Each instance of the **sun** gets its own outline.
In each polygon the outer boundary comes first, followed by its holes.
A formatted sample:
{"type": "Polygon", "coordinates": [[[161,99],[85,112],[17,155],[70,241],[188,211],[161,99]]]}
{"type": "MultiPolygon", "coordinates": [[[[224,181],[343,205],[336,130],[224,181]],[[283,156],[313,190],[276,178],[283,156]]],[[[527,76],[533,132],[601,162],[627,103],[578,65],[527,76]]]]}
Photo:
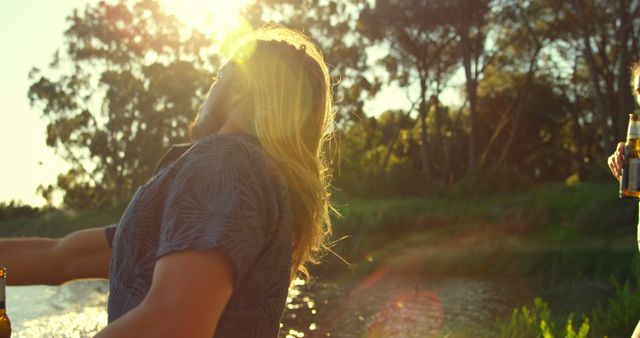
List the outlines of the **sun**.
{"type": "Polygon", "coordinates": [[[231,32],[246,24],[240,15],[240,10],[254,0],[162,0],[161,2],[169,13],[173,14],[188,27],[199,30],[204,33],[211,34],[221,39],[231,32]]]}

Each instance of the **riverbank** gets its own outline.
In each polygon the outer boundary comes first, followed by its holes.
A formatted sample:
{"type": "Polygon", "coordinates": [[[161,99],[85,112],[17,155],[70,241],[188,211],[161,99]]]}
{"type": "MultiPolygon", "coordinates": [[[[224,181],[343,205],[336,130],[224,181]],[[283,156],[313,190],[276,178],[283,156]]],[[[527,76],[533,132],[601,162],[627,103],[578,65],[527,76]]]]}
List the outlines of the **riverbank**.
{"type": "MultiPolygon", "coordinates": [[[[314,279],[311,284],[300,287],[299,293],[292,294],[292,307],[285,310],[284,326],[313,337],[322,329],[346,334],[385,329],[379,314],[389,309],[387,302],[398,297],[424,299],[419,311],[431,311],[442,332],[463,337],[495,326],[495,321],[508,317],[514,308],[531,304],[536,297],[544,298],[562,321],[569,312],[579,316],[606,302],[616,293],[611,277],[623,284],[632,278],[632,263],[637,251],[636,237],[637,203],[617,199],[616,184],[585,183],[571,186],[562,184],[545,186],[531,191],[485,196],[452,196],[369,199],[343,199],[335,202],[343,217],[335,217],[332,240],[338,240],[331,249],[351,263],[351,268],[331,253],[325,255],[323,264],[310,268],[314,279]],[[480,310],[482,316],[472,315],[480,310]]],[[[79,229],[117,223],[121,209],[98,211],[51,211],[31,217],[0,221],[0,237],[30,236],[59,237],[79,229]]]]}
{"type": "MultiPolygon", "coordinates": [[[[498,337],[498,320],[508,321],[515,308],[530,306],[537,297],[544,299],[553,311],[552,320],[561,323],[573,312],[576,321],[600,305],[605,306],[616,293],[612,278],[622,283],[632,278],[633,262],[636,252],[633,239],[594,239],[571,243],[551,243],[521,235],[505,233],[489,225],[483,227],[471,226],[467,224],[415,233],[378,250],[374,250],[353,269],[316,269],[312,284],[302,286],[297,305],[285,312],[286,327],[293,327],[311,337],[321,337],[328,332],[334,337],[359,337],[382,329],[380,337],[498,337]],[[407,330],[417,325],[429,335],[411,335],[401,330],[402,324],[407,330]],[[387,332],[403,332],[406,334],[388,336],[387,332]],[[315,331],[308,330],[309,323],[314,323],[315,331]]],[[[334,261],[330,266],[341,266],[334,261]]]]}
{"type": "MultiPolygon", "coordinates": [[[[556,185],[520,194],[488,196],[460,199],[453,197],[434,199],[364,200],[351,202],[344,219],[337,221],[334,238],[351,236],[335,245],[334,249],[354,265],[349,269],[331,254],[326,255],[326,263],[313,270],[321,284],[326,281],[351,290],[362,290],[365,298],[381,292],[391,299],[395,296],[388,291],[401,292],[421,283],[433,286],[433,281],[444,280],[446,284],[459,284],[470,290],[478,289],[481,295],[484,285],[504,299],[488,298],[490,310],[481,306],[474,291],[467,294],[471,312],[457,306],[461,301],[451,300],[453,290],[440,286],[435,287],[449,303],[439,332],[451,337],[494,336],[497,320],[508,320],[514,308],[532,305],[535,298],[543,298],[553,310],[552,319],[562,324],[569,314],[574,314],[575,321],[599,307],[607,315],[609,303],[620,291],[616,287],[630,281],[634,287],[634,260],[637,255],[636,230],[637,206],[634,202],[617,200],[615,185],[603,184],[584,184],[575,186],[556,185]],[[479,321],[468,325],[458,320],[477,310],[490,312],[489,318],[474,318],[479,321]]],[[[364,333],[372,323],[349,323],[364,333]]],[[[345,313],[334,315],[347,318],[353,313],[345,313]]],[[[370,304],[360,299],[354,303],[370,304]]],[[[336,297],[330,291],[326,298],[336,297]]],[[[376,311],[368,315],[377,318],[376,311]]]]}
{"type": "MultiPolygon", "coordinates": [[[[399,265],[438,274],[554,274],[556,270],[566,274],[592,276],[628,273],[628,262],[637,252],[636,238],[637,206],[635,202],[618,199],[615,183],[587,183],[571,186],[562,184],[545,186],[535,190],[519,193],[469,197],[452,196],[433,198],[361,199],[337,204],[343,217],[334,219],[333,239],[338,241],[332,248],[345,259],[358,266],[359,274],[367,274],[375,265],[374,260],[392,256],[399,265]],[[472,257],[475,264],[462,264],[472,257]]],[[[345,265],[331,253],[324,257],[327,263],[316,268],[317,273],[345,272],[345,265]]]]}

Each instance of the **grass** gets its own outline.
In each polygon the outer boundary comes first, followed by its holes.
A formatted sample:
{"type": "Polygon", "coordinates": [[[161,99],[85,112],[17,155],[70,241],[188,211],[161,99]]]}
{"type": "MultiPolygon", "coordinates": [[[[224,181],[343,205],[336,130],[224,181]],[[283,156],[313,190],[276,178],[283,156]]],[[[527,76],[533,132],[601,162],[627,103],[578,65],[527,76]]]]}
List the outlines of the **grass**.
{"type": "Polygon", "coordinates": [[[432,212],[451,214],[463,211],[473,216],[498,216],[503,208],[510,207],[532,206],[536,207],[550,207],[552,212],[557,216],[572,213],[584,207],[585,203],[596,200],[617,199],[617,188],[615,184],[603,183],[582,183],[572,186],[564,184],[552,184],[543,186],[527,192],[466,197],[462,195],[454,195],[442,197],[421,197],[378,199],[353,199],[349,204],[358,208],[353,210],[370,211],[382,205],[402,207],[396,211],[403,213],[407,212],[411,213],[432,212]]]}
{"type": "MultiPolygon", "coordinates": [[[[348,236],[335,245],[334,250],[347,259],[365,267],[369,256],[385,257],[408,247],[424,247],[422,259],[437,271],[451,270],[467,257],[474,256],[480,263],[477,269],[487,272],[495,269],[503,273],[515,270],[519,273],[536,273],[554,271],[546,262],[571,262],[570,271],[583,271],[597,274],[601,271],[618,274],[618,264],[612,261],[618,259],[624,262],[635,250],[635,227],[637,215],[635,202],[618,200],[616,185],[607,183],[584,183],[573,186],[563,184],[547,185],[527,192],[468,197],[462,196],[355,199],[335,203],[344,218],[334,218],[334,239],[348,236]],[[447,241],[453,241],[450,247],[442,246],[447,241]],[[439,244],[439,250],[427,250],[439,244]]],[[[118,221],[123,207],[104,210],[70,211],[52,211],[29,217],[0,221],[0,237],[36,236],[59,237],[79,229],[104,226],[118,221]]]]}
{"type": "MultiPolygon", "coordinates": [[[[618,200],[616,185],[607,183],[584,183],[573,186],[561,184],[544,186],[527,192],[468,197],[462,196],[357,199],[335,202],[344,218],[334,218],[334,238],[348,237],[335,244],[334,250],[351,262],[358,264],[361,271],[368,271],[367,265],[376,266],[371,258],[391,257],[398,252],[407,248],[416,247],[423,267],[437,273],[459,273],[544,274],[552,276],[563,274],[609,275],[624,276],[627,272],[626,263],[635,253],[635,224],[637,220],[634,202],[618,200]],[[476,264],[463,264],[469,257],[473,257],[476,264]]],[[[107,210],[68,211],[51,211],[34,216],[0,222],[0,237],[36,236],[59,237],[79,229],[104,226],[118,221],[123,208],[114,208],[107,210]]],[[[328,269],[344,270],[343,264],[327,264],[328,269]]]]}
{"type": "MultiPolygon", "coordinates": [[[[333,202],[345,218],[334,217],[334,228],[337,233],[348,232],[353,229],[366,229],[366,233],[373,233],[379,230],[393,232],[403,225],[414,225],[418,231],[429,227],[462,222],[485,222],[500,223],[523,220],[550,228],[562,229],[570,225],[580,228],[578,222],[598,216],[602,219],[612,219],[617,222],[620,215],[636,217],[634,202],[617,200],[617,185],[606,183],[582,183],[575,186],[568,186],[564,184],[547,185],[526,192],[485,196],[475,196],[455,195],[436,197],[355,198],[347,200],[338,200],[333,202]]],[[[105,210],[65,211],[53,211],[32,217],[0,221],[0,231],[1,235],[23,234],[56,235],[81,228],[105,225],[117,221],[124,207],[105,210]]],[[[567,237],[565,229],[546,232],[549,237],[567,237]]],[[[635,219],[624,219],[629,228],[635,226],[635,219]]],[[[609,235],[611,231],[601,231],[609,235]]],[[[621,224],[612,224],[617,228],[621,224]]]]}
{"type": "Polygon", "coordinates": [[[493,224],[497,226],[506,226],[508,231],[524,233],[538,239],[550,242],[567,242],[589,238],[603,238],[613,239],[627,236],[634,233],[637,220],[636,203],[618,199],[616,185],[607,183],[583,183],[575,186],[568,186],[563,184],[549,185],[527,192],[512,194],[502,194],[480,197],[451,196],[443,197],[421,197],[374,199],[355,199],[347,202],[337,201],[337,207],[345,218],[334,217],[334,230],[336,238],[346,235],[359,235],[383,232],[387,238],[422,230],[428,230],[448,225],[465,223],[474,226],[481,224],[493,224]]]}
{"type": "MultiPolygon", "coordinates": [[[[561,184],[544,186],[527,192],[470,197],[458,196],[393,199],[364,199],[351,201],[348,206],[340,206],[346,219],[335,219],[335,238],[349,234],[353,237],[338,244],[335,251],[348,254],[358,265],[358,270],[349,277],[356,278],[370,274],[381,264],[392,264],[395,269],[426,276],[443,275],[476,275],[484,278],[501,277],[526,278],[531,284],[533,295],[543,297],[554,310],[553,320],[557,322],[555,337],[585,336],[584,329],[582,335],[561,331],[567,328],[569,314],[574,313],[574,330],[578,331],[582,323],[581,315],[590,315],[596,303],[606,304],[615,294],[627,295],[611,286],[612,279],[626,283],[633,280],[635,275],[631,264],[638,251],[636,240],[637,203],[617,199],[617,185],[606,183],[584,183],[573,186],[561,184]]],[[[602,326],[600,317],[607,318],[616,315],[615,310],[628,302],[619,301],[600,310],[601,315],[595,316],[597,332],[602,326]]],[[[472,336],[456,328],[446,336],[472,336]]],[[[516,336],[527,336],[516,326],[516,336]]]]}
{"type": "MultiPolygon", "coordinates": [[[[613,291],[609,281],[612,276],[624,286],[633,276],[631,260],[637,253],[636,235],[637,209],[635,202],[618,200],[616,185],[607,183],[584,183],[573,186],[561,184],[543,186],[526,192],[480,196],[453,195],[437,197],[417,197],[338,200],[335,204],[344,217],[334,219],[334,239],[349,236],[336,243],[333,249],[349,261],[357,264],[357,270],[348,270],[331,255],[325,256],[325,264],[312,268],[312,275],[331,274],[333,280],[349,279],[356,280],[371,273],[382,264],[392,264],[394,269],[429,275],[467,274],[485,276],[515,276],[538,281],[534,294],[548,300],[560,329],[568,313],[573,312],[580,316],[589,312],[596,301],[610,299],[613,291]],[[585,297],[585,287],[575,287],[577,283],[591,282],[589,296],[585,297]]],[[[29,217],[0,221],[0,237],[38,236],[59,237],[79,229],[104,226],[118,221],[123,208],[107,210],[67,211],[52,211],[29,217]]],[[[602,308],[593,319],[608,318],[626,303],[622,300],[602,308]]],[[[457,329],[446,337],[471,336],[457,329]]],[[[628,298],[624,288],[620,288],[620,299],[628,298]]],[[[574,317],[577,330],[580,317],[574,317]]]]}

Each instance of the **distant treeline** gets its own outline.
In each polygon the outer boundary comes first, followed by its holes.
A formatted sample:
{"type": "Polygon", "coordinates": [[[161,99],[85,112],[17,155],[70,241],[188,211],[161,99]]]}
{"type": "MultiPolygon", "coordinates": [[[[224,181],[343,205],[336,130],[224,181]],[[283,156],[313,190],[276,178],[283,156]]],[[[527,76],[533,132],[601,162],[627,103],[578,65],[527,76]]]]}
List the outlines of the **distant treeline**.
{"type": "Polygon", "coordinates": [[[0,222],[10,220],[21,218],[34,217],[42,214],[49,210],[46,208],[40,208],[27,205],[14,201],[8,202],[0,202],[0,222]]]}
{"type": "MultiPolygon", "coordinates": [[[[453,189],[463,192],[511,190],[545,182],[565,180],[591,180],[602,175],[605,157],[624,136],[628,115],[635,107],[631,93],[629,66],[640,57],[640,0],[607,1],[603,0],[414,0],[410,1],[308,0],[255,1],[243,14],[254,27],[274,21],[305,32],[321,46],[334,77],[339,147],[334,149],[335,188],[347,196],[432,194],[453,189]],[[364,106],[383,90],[392,86],[405,92],[387,106],[408,108],[389,110],[375,117],[364,106]],[[444,100],[446,89],[455,89],[462,99],[458,105],[444,100]]],[[[158,159],[171,143],[187,141],[187,126],[195,114],[223,57],[215,52],[222,43],[195,31],[185,35],[182,24],[166,13],[157,1],[147,0],[131,3],[100,1],[70,13],[64,46],[54,54],[50,68],[31,72],[30,100],[48,122],[47,143],[71,163],[71,169],[59,176],[56,184],[39,190],[49,200],[55,189],[64,192],[64,206],[78,208],[115,205],[129,198],[131,192],[148,178],[158,159]]]]}

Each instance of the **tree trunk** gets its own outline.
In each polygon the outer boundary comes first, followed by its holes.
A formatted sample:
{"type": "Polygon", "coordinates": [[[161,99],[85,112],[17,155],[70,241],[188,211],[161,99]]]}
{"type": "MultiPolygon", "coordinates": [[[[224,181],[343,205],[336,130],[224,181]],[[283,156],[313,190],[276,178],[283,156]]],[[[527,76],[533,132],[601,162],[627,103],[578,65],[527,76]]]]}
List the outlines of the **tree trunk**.
{"type": "Polygon", "coordinates": [[[396,127],[392,136],[392,138],[387,145],[387,151],[384,157],[384,159],[379,169],[379,173],[381,178],[385,172],[392,153],[399,137],[402,123],[402,120],[408,118],[415,108],[417,102],[414,102],[410,108],[403,115],[399,117],[396,123],[396,127]]]}
{"type": "Polygon", "coordinates": [[[469,38],[469,31],[468,27],[463,21],[460,31],[462,59],[464,69],[466,78],[466,87],[470,110],[469,117],[469,143],[468,147],[469,155],[469,170],[473,170],[476,165],[476,118],[477,114],[476,95],[476,79],[473,75],[472,69],[471,52],[471,48],[469,38]]]}
{"type": "Polygon", "coordinates": [[[443,125],[442,112],[440,108],[439,99],[439,94],[437,91],[432,98],[433,105],[435,117],[436,141],[437,154],[439,163],[440,175],[441,180],[445,185],[448,180],[449,166],[446,160],[444,145],[444,136],[442,131],[443,125]]]}
{"type": "Polygon", "coordinates": [[[584,48],[583,52],[587,63],[590,78],[595,97],[596,111],[600,118],[603,129],[603,140],[605,149],[612,149],[612,142],[610,130],[607,119],[607,110],[605,104],[605,100],[600,85],[598,72],[590,42],[590,35],[581,0],[573,0],[572,3],[579,22],[584,48]]]}
{"type": "Polygon", "coordinates": [[[423,77],[421,74],[421,81],[420,79],[421,89],[421,101],[419,111],[420,111],[421,133],[421,158],[422,162],[423,172],[425,179],[430,180],[431,178],[431,174],[429,168],[428,158],[427,139],[427,126],[426,122],[428,111],[428,106],[426,98],[427,93],[426,82],[426,73],[423,77]]]}
{"type": "Polygon", "coordinates": [[[622,132],[626,126],[626,116],[630,113],[633,108],[633,102],[631,98],[631,92],[629,78],[629,67],[630,61],[628,44],[629,42],[630,19],[628,9],[628,0],[620,0],[619,3],[620,20],[621,24],[620,30],[620,52],[619,63],[618,86],[618,99],[619,105],[617,133],[614,137],[617,140],[623,137],[622,132]]]}
{"type": "Polygon", "coordinates": [[[397,120],[395,129],[391,139],[388,143],[386,153],[384,157],[383,161],[379,169],[379,176],[382,177],[385,175],[385,172],[392,153],[400,133],[400,121],[398,121],[397,120]]]}
{"type": "Polygon", "coordinates": [[[435,91],[431,98],[432,105],[434,109],[435,145],[437,150],[437,154],[440,174],[440,178],[443,183],[447,185],[449,169],[445,156],[443,128],[443,122],[442,113],[440,106],[439,96],[441,91],[441,70],[438,64],[436,70],[434,82],[435,84],[435,91]]]}
{"type": "Polygon", "coordinates": [[[527,99],[528,90],[533,82],[537,67],[536,66],[538,56],[541,50],[542,46],[538,44],[530,61],[528,70],[521,94],[522,94],[516,104],[515,120],[507,140],[503,148],[500,156],[496,164],[501,165],[505,160],[512,146],[519,126],[520,118],[524,109],[524,105],[527,99]]]}
{"type": "MultiPolygon", "coordinates": [[[[573,97],[575,97],[575,102],[568,109],[575,125],[573,132],[574,139],[576,150],[576,162],[578,165],[578,174],[580,179],[583,180],[586,178],[586,172],[585,157],[587,157],[587,146],[583,136],[583,131],[580,124],[580,111],[581,103],[580,99],[581,97],[575,84],[577,82],[578,66],[579,62],[577,54],[573,64],[572,81],[574,85],[570,86],[573,90],[573,97]]],[[[564,87],[561,87],[564,96],[568,102],[572,102],[564,87]]]]}
{"type": "Polygon", "coordinates": [[[573,119],[575,126],[573,133],[577,151],[576,154],[576,162],[578,165],[578,175],[581,180],[583,180],[586,178],[585,157],[584,153],[583,153],[585,146],[582,136],[582,132],[580,126],[579,117],[579,113],[577,107],[579,107],[579,96],[576,96],[577,99],[576,104],[576,108],[570,109],[571,115],[573,119]]]}

